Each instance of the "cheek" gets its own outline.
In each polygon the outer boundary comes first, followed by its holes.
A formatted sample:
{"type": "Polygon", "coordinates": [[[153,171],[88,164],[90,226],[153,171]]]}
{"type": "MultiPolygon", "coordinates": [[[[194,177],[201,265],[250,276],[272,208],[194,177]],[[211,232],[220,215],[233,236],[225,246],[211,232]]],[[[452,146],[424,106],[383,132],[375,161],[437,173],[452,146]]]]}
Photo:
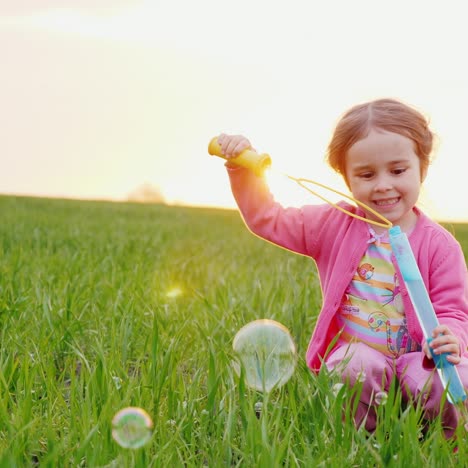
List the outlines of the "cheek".
{"type": "Polygon", "coordinates": [[[356,180],[352,179],[345,179],[346,184],[348,188],[352,194],[355,198],[359,198],[362,194],[363,190],[362,184],[359,184],[356,180]]]}

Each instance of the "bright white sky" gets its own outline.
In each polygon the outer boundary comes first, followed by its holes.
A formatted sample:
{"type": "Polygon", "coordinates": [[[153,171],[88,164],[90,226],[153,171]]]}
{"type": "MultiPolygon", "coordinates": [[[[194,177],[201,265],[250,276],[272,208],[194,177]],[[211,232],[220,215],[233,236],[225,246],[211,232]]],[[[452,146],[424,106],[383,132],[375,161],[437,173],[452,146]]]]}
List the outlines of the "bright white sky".
{"type": "MultiPolygon", "coordinates": [[[[420,206],[430,214],[440,220],[468,219],[468,117],[468,63],[466,57],[468,34],[462,0],[442,2],[434,0],[355,1],[271,0],[172,0],[168,1],[108,0],[26,0],[10,2],[3,0],[0,5],[0,104],[0,193],[124,200],[131,191],[145,182],[158,186],[170,202],[234,207],[222,161],[207,155],[207,143],[220,131],[246,134],[258,150],[271,154],[275,166],[293,175],[312,178],[344,190],[344,186],[324,162],[324,153],[336,120],[351,105],[378,97],[398,97],[427,113],[441,142],[426,183],[420,206]]],[[[316,202],[304,192],[300,201],[316,202]]]]}

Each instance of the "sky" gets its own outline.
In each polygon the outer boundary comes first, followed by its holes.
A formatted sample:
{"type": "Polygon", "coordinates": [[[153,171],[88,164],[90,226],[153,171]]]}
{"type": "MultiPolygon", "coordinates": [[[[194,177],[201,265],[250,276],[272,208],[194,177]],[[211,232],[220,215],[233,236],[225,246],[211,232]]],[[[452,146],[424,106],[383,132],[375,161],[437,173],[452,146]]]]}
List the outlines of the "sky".
{"type": "MultiPolygon", "coordinates": [[[[269,153],[277,170],[299,177],[311,178],[346,192],[345,185],[324,161],[326,147],[339,116],[353,104],[381,97],[394,97],[411,104],[427,115],[438,138],[437,149],[419,204],[430,215],[441,221],[468,221],[468,125],[468,63],[465,56],[468,37],[462,1],[447,1],[309,0],[239,0],[235,2],[219,0],[18,0],[11,2],[0,0],[0,159],[0,193],[71,198],[124,200],[141,185],[158,187],[168,203],[210,206],[235,207],[222,160],[207,154],[209,139],[222,132],[246,135],[258,151],[269,153]]],[[[314,197],[290,184],[271,182],[276,197],[286,204],[316,203],[314,197]]]]}

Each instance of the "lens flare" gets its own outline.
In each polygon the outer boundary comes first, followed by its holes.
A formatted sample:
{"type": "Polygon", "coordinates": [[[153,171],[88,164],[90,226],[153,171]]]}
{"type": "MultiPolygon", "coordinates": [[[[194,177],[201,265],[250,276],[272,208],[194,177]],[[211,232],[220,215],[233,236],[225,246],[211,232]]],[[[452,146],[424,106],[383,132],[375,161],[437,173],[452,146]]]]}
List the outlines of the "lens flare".
{"type": "Polygon", "coordinates": [[[175,298],[181,295],[182,295],[183,292],[181,288],[176,286],[171,288],[166,292],[166,297],[171,298],[175,298]]]}

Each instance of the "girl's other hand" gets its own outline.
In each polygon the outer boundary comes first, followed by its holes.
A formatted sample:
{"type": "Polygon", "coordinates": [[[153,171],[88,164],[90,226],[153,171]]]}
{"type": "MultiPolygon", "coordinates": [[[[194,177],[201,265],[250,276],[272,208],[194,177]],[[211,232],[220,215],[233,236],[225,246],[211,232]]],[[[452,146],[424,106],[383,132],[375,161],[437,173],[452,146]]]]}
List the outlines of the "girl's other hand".
{"type": "Polygon", "coordinates": [[[447,361],[456,365],[461,361],[459,340],[446,325],[438,325],[432,333],[433,339],[429,345],[426,341],[423,347],[423,351],[429,359],[433,359],[429,348],[431,348],[435,355],[439,355],[447,352],[447,361]]]}
{"type": "Polygon", "coordinates": [[[241,135],[229,135],[222,133],[217,138],[218,142],[221,147],[222,152],[227,159],[235,158],[237,156],[246,149],[253,149],[249,140],[245,137],[241,135]]]}

